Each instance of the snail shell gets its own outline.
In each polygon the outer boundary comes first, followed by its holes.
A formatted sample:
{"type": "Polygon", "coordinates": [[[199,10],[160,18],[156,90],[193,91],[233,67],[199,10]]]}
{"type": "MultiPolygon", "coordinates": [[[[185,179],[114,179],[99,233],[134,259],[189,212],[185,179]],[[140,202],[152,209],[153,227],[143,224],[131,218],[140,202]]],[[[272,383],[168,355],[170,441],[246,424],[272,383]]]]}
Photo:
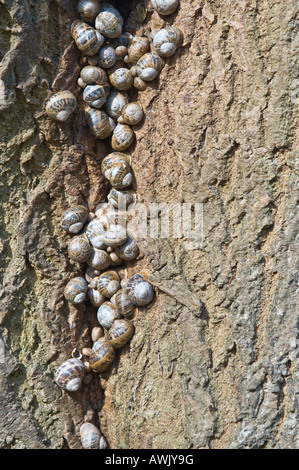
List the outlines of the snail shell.
{"type": "Polygon", "coordinates": [[[139,123],[142,119],[144,114],[142,109],[140,105],[137,103],[129,103],[124,107],[122,111],[121,116],[118,121],[118,122],[123,124],[123,123],[131,125],[135,125],[139,123]]]}
{"type": "Polygon", "coordinates": [[[88,265],[94,269],[101,271],[109,267],[110,263],[110,259],[109,255],[106,251],[102,250],[92,247],[91,249],[91,253],[89,258],[87,261],[88,265]]]}
{"type": "Polygon", "coordinates": [[[107,100],[105,107],[105,109],[108,115],[113,118],[116,119],[121,115],[122,110],[129,101],[128,100],[127,92],[121,93],[115,90],[112,90],[107,100]]]}
{"type": "Polygon", "coordinates": [[[81,230],[88,217],[88,212],[87,208],[81,205],[80,205],[69,208],[62,216],[61,221],[61,227],[65,230],[72,234],[77,233],[81,230]]]}
{"type": "Polygon", "coordinates": [[[74,39],[79,50],[86,55],[89,56],[95,55],[103,44],[105,39],[98,31],[89,25],[79,20],[75,20],[71,26],[71,33],[74,39]]]}
{"type": "Polygon", "coordinates": [[[106,299],[98,290],[98,289],[93,288],[89,288],[87,294],[88,297],[92,305],[96,307],[100,307],[105,301],[106,299]]]}
{"type": "Polygon", "coordinates": [[[135,80],[134,81],[133,83],[135,88],[139,90],[140,91],[144,91],[147,87],[147,83],[140,78],[141,77],[137,77],[133,79],[135,80]]]}
{"type": "Polygon", "coordinates": [[[117,190],[116,188],[112,188],[109,193],[107,197],[108,200],[110,204],[112,204],[117,209],[120,205],[123,209],[128,207],[130,205],[135,202],[136,194],[131,190],[117,190]]]}
{"type": "Polygon", "coordinates": [[[87,21],[85,22],[91,23],[94,21],[100,10],[100,2],[97,0],[80,0],[78,3],[78,10],[81,17],[83,21],[87,21]]]}
{"type": "Polygon", "coordinates": [[[58,385],[61,389],[66,390],[70,392],[74,392],[78,390],[81,386],[86,373],[86,370],[82,361],[76,358],[71,358],[62,363],[58,368],[56,372],[54,380],[58,385]]]}
{"type": "Polygon", "coordinates": [[[104,331],[102,327],[98,326],[93,328],[91,334],[91,338],[93,342],[97,342],[102,336],[103,338],[104,332],[104,331]]]}
{"type": "Polygon", "coordinates": [[[114,163],[109,171],[109,178],[108,178],[112,186],[118,189],[124,188],[129,186],[132,182],[132,175],[130,167],[127,163],[123,162],[118,162],[114,163]]]}
{"type": "Polygon", "coordinates": [[[107,137],[112,133],[114,124],[113,121],[104,111],[92,108],[90,108],[85,111],[87,121],[92,133],[94,134],[96,138],[103,139],[107,137]]]}
{"type": "Polygon", "coordinates": [[[136,242],[133,238],[129,237],[124,244],[115,247],[115,253],[123,260],[132,260],[136,258],[139,254],[139,250],[138,246],[136,242]]]}
{"type": "Polygon", "coordinates": [[[115,357],[115,350],[111,344],[107,340],[103,337],[93,344],[93,351],[89,358],[90,365],[94,372],[102,372],[108,369],[110,365],[113,361],[115,357]]]}
{"type": "Polygon", "coordinates": [[[96,248],[101,249],[105,248],[105,245],[103,241],[104,235],[106,230],[103,224],[98,218],[93,218],[88,224],[85,229],[85,233],[90,242],[92,246],[96,248]]]}
{"type": "Polygon", "coordinates": [[[129,281],[126,288],[126,294],[132,303],[137,306],[142,306],[146,305],[151,302],[154,293],[153,288],[149,282],[140,274],[135,274],[129,281]]]}
{"type": "Polygon", "coordinates": [[[81,236],[76,236],[72,238],[68,245],[68,253],[71,259],[80,263],[83,262],[87,261],[91,254],[91,247],[89,242],[86,236],[84,235],[79,235],[81,236]]]}
{"type": "MultiPolygon", "coordinates": [[[[113,132],[111,143],[112,148],[117,151],[121,151],[121,152],[129,148],[132,143],[133,143],[135,136],[134,131],[126,124],[117,124],[113,132]]],[[[120,189],[120,187],[117,188],[120,189]]]]}
{"type": "Polygon", "coordinates": [[[115,38],[119,36],[122,32],[123,20],[117,9],[111,5],[104,2],[101,7],[100,12],[97,16],[95,22],[95,28],[104,36],[110,38],[115,38]]]}
{"type": "Polygon", "coordinates": [[[119,314],[126,317],[131,315],[134,311],[136,307],[135,306],[129,299],[126,294],[124,289],[123,288],[119,290],[118,290],[115,295],[111,298],[111,302],[115,305],[119,314]]]}
{"type": "Polygon", "coordinates": [[[108,329],[112,326],[113,322],[120,317],[119,313],[118,313],[117,309],[113,303],[109,301],[105,301],[99,308],[97,312],[97,318],[99,323],[103,328],[108,329]]]}
{"type": "Polygon", "coordinates": [[[46,112],[49,117],[61,121],[65,121],[75,109],[77,104],[77,101],[74,95],[70,91],[66,90],[57,93],[50,98],[47,102],[46,107],[46,112]]]}
{"type": "Polygon", "coordinates": [[[146,53],[148,52],[150,45],[149,39],[146,37],[134,37],[129,47],[128,52],[128,57],[131,64],[136,64],[141,57],[146,53]]]}
{"type": "Polygon", "coordinates": [[[114,164],[119,163],[123,163],[127,165],[128,166],[130,166],[131,162],[131,157],[128,155],[124,153],[120,152],[112,152],[105,157],[102,162],[101,167],[102,174],[108,179],[110,178],[110,173],[112,168],[114,164]]]}
{"type": "Polygon", "coordinates": [[[118,319],[114,321],[112,327],[108,330],[107,338],[109,342],[113,347],[117,349],[123,347],[131,338],[134,332],[134,326],[129,320],[125,319],[118,319]]]}
{"type": "Polygon", "coordinates": [[[112,247],[116,247],[119,245],[121,245],[126,242],[128,236],[126,228],[121,225],[110,225],[109,229],[106,233],[104,239],[105,244],[108,246],[112,247]]]}
{"type": "MultiPolygon", "coordinates": [[[[119,266],[122,262],[123,260],[113,251],[109,253],[110,258],[111,262],[110,261],[110,266],[119,266]]],[[[107,250],[108,252],[108,249],[107,250]]]]}
{"type": "Polygon", "coordinates": [[[140,27],[147,15],[147,10],[144,6],[143,3],[139,3],[130,13],[127,19],[126,24],[126,30],[132,32],[136,32],[136,34],[140,35],[139,32],[140,27]]]}
{"type": "Polygon", "coordinates": [[[87,85],[84,90],[83,95],[83,100],[91,106],[98,109],[102,107],[106,101],[107,97],[107,87],[101,86],[103,85],[99,85],[93,84],[95,85],[87,85]]]}
{"type": "Polygon", "coordinates": [[[178,5],[179,1],[177,0],[151,0],[152,7],[161,15],[169,15],[173,13],[176,9],[178,5]]]}
{"type": "Polygon", "coordinates": [[[163,61],[156,52],[150,52],[143,55],[138,61],[136,65],[137,74],[142,80],[146,81],[150,81],[155,79],[165,63],[163,61]]]}
{"type": "Polygon", "coordinates": [[[96,426],[91,423],[84,423],[80,428],[80,436],[83,449],[105,449],[107,446],[107,444],[101,433],[96,426]]]}
{"type": "Polygon", "coordinates": [[[132,34],[128,32],[123,32],[116,38],[111,41],[113,46],[116,48],[120,46],[122,46],[128,48],[133,38],[132,34]]]}
{"type": "Polygon", "coordinates": [[[114,271],[106,271],[106,272],[100,275],[98,279],[98,283],[97,286],[99,291],[103,296],[107,298],[111,298],[120,288],[120,280],[118,274],[114,271]]]}
{"type": "Polygon", "coordinates": [[[85,274],[85,278],[88,284],[92,283],[98,276],[99,275],[98,271],[97,271],[90,267],[87,267],[86,270],[85,274]]]}
{"type": "Polygon", "coordinates": [[[98,65],[103,68],[108,68],[112,67],[115,63],[117,59],[117,57],[114,48],[110,45],[103,45],[98,54],[98,65]]]}
{"type": "Polygon", "coordinates": [[[95,84],[105,86],[107,96],[108,96],[110,91],[110,87],[108,79],[106,72],[102,69],[98,67],[90,65],[85,67],[81,70],[80,77],[81,81],[78,81],[79,86],[83,87],[83,88],[87,85],[93,85],[95,84]]]}
{"type": "Polygon", "coordinates": [[[160,56],[165,57],[172,56],[176,51],[182,41],[183,36],[181,31],[175,27],[169,27],[160,30],[154,37],[153,42],[153,46],[155,50],[160,56]]]}
{"type": "Polygon", "coordinates": [[[130,71],[126,68],[122,67],[118,68],[109,75],[109,79],[112,86],[118,90],[127,90],[132,87],[133,83],[133,77],[130,71]]]}
{"type": "Polygon", "coordinates": [[[73,304],[77,304],[82,303],[85,299],[87,291],[88,285],[87,287],[87,283],[83,277],[76,277],[72,279],[67,283],[67,284],[64,291],[64,295],[67,301],[73,304]]]}
{"type": "Polygon", "coordinates": [[[115,55],[116,53],[117,58],[122,58],[126,55],[128,51],[127,47],[123,46],[117,46],[115,50],[115,55]]]}

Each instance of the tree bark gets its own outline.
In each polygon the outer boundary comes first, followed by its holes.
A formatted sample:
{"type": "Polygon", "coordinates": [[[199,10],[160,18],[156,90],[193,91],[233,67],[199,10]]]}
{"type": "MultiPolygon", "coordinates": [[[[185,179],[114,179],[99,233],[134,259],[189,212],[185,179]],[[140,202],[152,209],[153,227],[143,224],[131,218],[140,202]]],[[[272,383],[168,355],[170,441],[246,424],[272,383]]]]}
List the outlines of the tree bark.
{"type": "MultiPolygon", "coordinates": [[[[136,142],[131,153],[138,203],[203,204],[203,246],[193,248],[185,238],[140,239],[141,257],[127,265],[129,274],[147,268],[156,291],[154,302],[138,311],[134,319],[135,333],[130,343],[119,352],[111,368],[73,395],[62,392],[54,382],[55,371],[74,349],[91,346],[90,331],[96,324],[96,309],[87,303],[76,308],[66,303],[62,292],[69,279],[84,272],[84,267],[69,260],[66,249],[69,238],[60,227],[60,215],[73,203],[86,204],[91,212],[110,190],[100,171],[100,163],[109,150],[109,140],[94,140],[84,118],[82,94],[76,82],[84,62],[70,35],[70,25],[78,16],[75,0],[0,0],[1,54],[0,106],[1,114],[1,256],[0,337],[5,346],[0,367],[0,448],[80,448],[79,429],[87,412],[91,415],[113,448],[298,448],[298,313],[296,291],[297,260],[295,240],[296,228],[298,133],[297,128],[299,89],[296,32],[298,25],[298,3],[294,0],[230,0],[182,0],[176,13],[164,19],[150,9],[144,24],[145,33],[172,23],[183,31],[184,43],[174,56],[167,58],[160,76],[143,92],[130,91],[132,100],[138,98],[145,112],[144,122],[136,128],[136,142]],[[79,106],[66,123],[56,123],[45,116],[45,103],[52,93],[65,89],[75,92],[79,106]]],[[[128,1],[124,7],[130,9],[138,2],[128,1]]]]}

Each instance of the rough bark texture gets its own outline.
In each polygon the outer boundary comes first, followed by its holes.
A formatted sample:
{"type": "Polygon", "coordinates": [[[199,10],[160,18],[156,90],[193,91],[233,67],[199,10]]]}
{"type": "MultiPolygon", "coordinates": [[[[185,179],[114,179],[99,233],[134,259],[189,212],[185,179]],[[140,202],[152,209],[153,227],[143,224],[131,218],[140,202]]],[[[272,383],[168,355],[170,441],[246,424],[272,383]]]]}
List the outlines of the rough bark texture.
{"type": "MultiPolygon", "coordinates": [[[[296,166],[298,138],[296,132],[299,99],[298,58],[298,3],[294,0],[182,0],[179,10],[166,21],[183,29],[184,45],[167,62],[159,77],[138,97],[147,115],[136,131],[137,143],[131,150],[138,202],[203,203],[203,248],[188,250],[184,239],[147,239],[140,244],[144,256],[128,266],[129,273],[147,267],[156,290],[155,302],[139,311],[134,319],[135,333],[129,345],[122,349],[112,367],[100,378],[95,375],[91,383],[75,394],[62,393],[53,380],[56,367],[69,356],[74,347],[90,346],[90,329],[96,324],[95,309],[87,304],[77,309],[67,304],[62,296],[65,283],[84,268],[70,261],[65,248],[69,238],[59,227],[61,213],[72,203],[87,203],[91,211],[106,196],[108,188],[100,172],[100,163],[109,148],[109,142],[94,141],[85,121],[77,80],[83,61],[70,35],[70,23],[78,17],[75,0],[0,0],[1,98],[1,292],[0,333],[5,345],[5,361],[0,366],[0,448],[80,448],[78,431],[86,412],[92,415],[113,448],[298,448],[298,309],[296,305],[296,166]],[[59,125],[46,117],[43,107],[50,94],[68,88],[78,96],[79,106],[68,122],[59,125]]],[[[147,14],[146,32],[166,24],[156,13],[147,14]]]]}

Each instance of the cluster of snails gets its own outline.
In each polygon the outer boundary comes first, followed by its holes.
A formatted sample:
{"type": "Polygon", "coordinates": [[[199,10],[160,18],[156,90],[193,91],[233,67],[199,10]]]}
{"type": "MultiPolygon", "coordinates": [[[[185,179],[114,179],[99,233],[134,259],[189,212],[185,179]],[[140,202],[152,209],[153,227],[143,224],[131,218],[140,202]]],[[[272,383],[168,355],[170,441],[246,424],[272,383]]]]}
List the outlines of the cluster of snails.
{"type": "MultiPolygon", "coordinates": [[[[56,371],[55,381],[61,389],[75,393],[82,385],[91,382],[92,372],[101,373],[108,369],[116,356],[116,350],[124,346],[131,338],[135,329],[130,318],[134,315],[136,308],[146,305],[153,299],[154,292],[146,271],[135,273],[130,279],[126,275],[126,270],[120,264],[137,258],[139,251],[137,243],[121,222],[122,211],[135,201],[135,194],[130,188],[133,179],[130,154],[124,153],[132,144],[136,136],[131,126],[141,123],[144,114],[139,102],[129,102],[128,91],[132,86],[141,91],[145,90],[148,82],[155,79],[164,66],[163,58],[174,54],[182,41],[182,33],[177,27],[166,27],[152,35],[152,47],[149,39],[136,31],[136,21],[144,19],[147,13],[140,3],[129,16],[126,25],[117,9],[111,4],[94,0],[79,0],[78,9],[81,18],[71,24],[71,34],[78,48],[88,60],[89,65],[83,67],[77,82],[83,93],[86,120],[91,131],[97,139],[105,139],[110,136],[112,151],[102,161],[101,170],[112,186],[107,202],[100,204],[92,213],[83,205],[72,206],[62,215],[61,226],[72,237],[68,244],[68,255],[75,262],[87,264],[85,275],[75,277],[68,282],[64,291],[65,300],[76,306],[87,300],[97,308],[97,318],[99,325],[93,328],[91,334],[92,348],[83,348],[78,357],[76,348],[71,358],[62,363],[56,371]]],[[[56,93],[47,101],[46,110],[48,116],[59,121],[65,121],[77,107],[76,97],[69,90],[56,93]]],[[[84,449],[106,448],[108,443],[94,424],[86,422],[80,428],[81,443],[84,449]]],[[[172,14],[178,6],[178,0],[151,0],[152,7],[161,15],[166,16],[172,14]]]]}

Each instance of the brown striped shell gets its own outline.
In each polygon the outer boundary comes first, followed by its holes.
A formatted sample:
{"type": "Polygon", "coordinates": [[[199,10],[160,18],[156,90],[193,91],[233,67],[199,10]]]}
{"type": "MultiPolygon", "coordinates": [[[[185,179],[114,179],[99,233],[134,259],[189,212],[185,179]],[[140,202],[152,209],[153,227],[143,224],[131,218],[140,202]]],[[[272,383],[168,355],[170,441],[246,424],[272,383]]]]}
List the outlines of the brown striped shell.
{"type": "Polygon", "coordinates": [[[147,83],[139,77],[135,77],[133,83],[134,87],[140,91],[144,91],[147,87],[147,83]]]}
{"type": "Polygon", "coordinates": [[[87,85],[84,90],[83,93],[83,100],[88,104],[93,107],[98,109],[102,107],[106,101],[107,97],[107,87],[100,85],[95,84],[93,85],[87,85]]]}
{"type": "Polygon", "coordinates": [[[134,125],[139,124],[142,119],[144,115],[142,108],[139,103],[138,103],[133,102],[129,103],[122,109],[121,116],[118,120],[119,123],[124,123],[130,125],[134,125]]]}
{"type": "Polygon", "coordinates": [[[118,68],[114,71],[114,72],[109,75],[109,79],[112,86],[118,90],[127,90],[132,87],[133,83],[133,77],[129,69],[122,67],[118,68]]]}
{"type": "Polygon", "coordinates": [[[117,162],[112,165],[112,166],[109,172],[109,178],[108,178],[112,186],[117,189],[122,189],[128,187],[132,182],[132,175],[130,166],[126,163],[122,162],[117,162]]]}
{"type": "Polygon", "coordinates": [[[108,179],[109,179],[110,172],[112,167],[115,163],[124,163],[128,165],[132,164],[131,163],[131,158],[128,154],[120,152],[110,152],[103,160],[101,166],[101,170],[103,175],[108,179]]]}
{"type": "Polygon", "coordinates": [[[64,212],[61,218],[61,228],[72,234],[77,233],[82,229],[84,224],[87,220],[88,216],[88,212],[87,208],[81,205],[77,205],[79,206],[74,206],[64,212]]]}
{"type": "Polygon", "coordinates": [[[87,294],[88,298],[92,305],[96,307],[100,307],[106,300],[106,298],[99,292],[97,288],[95,288],[89,287],[88,290],[87,294]]]}
{"type": "Polygon", "coordinates": [[[136,65],[136,70],[139,78],[140,78],[144,81],[150,81],[155,79],[165,63],[163,61],[156,52],[148,52],[141,57],[138,61],[136,65]]]}
{"type": "Polygon", "coordinates": [[[122,152],[128,149],[134,141],[135,135],[134,131],[126,124],[117,124],[113,132],[111,143],[111,145],[114,150],[122,152]]]}
{"type": "Polygon", "coordinates": [[[68,253],[71,259],[78,262],[83,262],[87,261],[91,254],[91,247],[89,242],[86,236],[84,235],[79,235],[81,236],[76,236],[71,239],[68,245],[68,253]]]}
{"type": "Polygon", "coordinates": [[[107,44],[103,46],[102,46],[98,53],[97,57],[98,59],[98,66],[104,68],[108,68],[112,67],[115,63],[117,59],[116,54],[114,49],[111,45],[107,44]]]}
{"type": "Polygon", "coordinates": [[[110,264],[110,259],[109,255],[106,251],[102,250],[92,247],[91,249],[91,253],[89,258],[87,261],[88,265],[94,269],[101,271],[108,268],[110,264]]]}
{"type": "Polygon", "coordinates": [[[120,318],[120,316],[115,306],[112,302],[108,301],[105,301],[99,308],[97,312],[97,318],[99,323],[103,328],[108,329],[110,328],[115,320],[115,319],[120,318]]]}
{"type": "Polygon", "coordinates": [[[172,14],[176,9],[178,5],[179,1],[180,0],[151,0],[152,7],[156,10],[159,14],[164,16],[172,14]]]}
{"type": "Polygon", "coordinates": [[[105,110],[109,116],[115,119],[117,119],[121,114],[122,110],[125,106],[129,102],[128,97],[126,92],[121,93],[116,90],[112,90],[109,96],[105,105],[105,110]]]}
{"type": "Polygon", "coordinates": [[[83,277],[78,276],[70,280],[67,284],[64,291],[64,295],[67,301],[73,304],[77,304],[82,303],[85,299],[88,287],[87,283],[83,277]]]}
{"type": "Polygon", "coordinates": [[[172,56],[176,51],[182,41],[183,37],[182,33],[180,29],[175,27],[168,27],[162,29],[155,34],[153,41],[153,46],[155,50],[161,57],[165,57],[172,56]]]}
{"type": "Polygon", "coordinates": [[[58,368],[56,372],[54,380],[58,385],[61,389],[69,391],[74,392],[80,389],[81,385],[86,373],[86,370],[81,360],[75,358],[71,358],[62,363],[58,368]]]}
{"type": "Polygon", "coordinates": [[[136,258],[139,254],[139,249],[137,244],[135,240],[131,237],[129,237],[126,241],[126,242],[119,246],[116,246],[115,249],[116,254],[123,260],[132,260],[136,258]]]}
{"type": "Polygon", "coordinates": [[[75,20],[71,26],[71,33],[74,39],[79,50],[86,55],[89,56],[95,55],[103,44],[104,42],[104,37],[95,29],[86,23],[79,20],[75,20]]]}
{"type": "Polygon", "coordinates": [[[126,317],[131,315],[134,311],[136,307],[135,306],[129,299],[126,294],[125,289],[121,289],[116,292],[116,293],[111,299],[111,300],[117,309],[118,313],[121,315],[126,317]]]}
{"type": "Polygon", "coordinates": [[[149,39],[146,37],[134,37],[129,47],[128,52],[129,62],[130,60],[131,64],[136,64],[141,57],[146,53],[148,52],[150,45],[149,39]]]}
{"type": "Polygon", "coordinates": [[[104,111],[92,108],[88,108],[86,111],[86,116],[87,122],[90,128],[92,133],[94,134],[96,138],[103,139],[107,137],[112,133],[113,129],[113,125],[112,120],[104,111]]]}
{"type": "Polygon", "coordinates": [[[110,204],[111,204],[116,208],[120,208],[123,210],[135,202],[136,196],[135,192],[131,190],[117,190],[116,188],[112,188],[109,193],[107,197],[108,200],[110,204]]]}
{"type": "Polygon", "coordinates": [[[83,21],[90,23],[94,22],[95,18],[99,12],[100,10],[100,1],[96,0],[80,0],[78,3],[78,10],[81,17],[83,21]]]}
{"type": "Polygon", "coordinates": [[[77,104],[76,97],[70,91],[66,90],[65,91],[61,91],[55,94],[47,101],[46,106],[46,112],[49,117],[61,121],[65,121],[75,109],[77,104]]]}
{"type": "Polygon", "coordinates": [[[107,96],[108,96],[110,91],[110,87],[107,75],[105,71],[105,70],[95,66],[89,65],[90,66],[86,66],[81,70],[80,77],[80,78],[78,82],[79,86],[83,87],[83,88],[88,85],[93,85],[95,84],[104,86],[106,91],[107,96]]]}
{"type": "Polygon", "coordinates": [[[109,228],[105,234],[104,241],[107,246],[112,247],[117,247],[118,245],[122,245],[127,240],[128,236],[128,234],[126,228],[121,225],[119,225],[115,224],[115,225],[111,224],[109,228]]]}
{"type": "Polygon", "coordinates": [[[81,425],[80,430],[80,436],[83,449],[104,449],[107,447],[107,443],[105,439],[97,427],[91,423],[85,423],[81,425]]]}
{"type": "Polygon", "coordinates": [[[99,291],[103,296],[107,298],[111,298],[120,288],[120,280],[118,274],[114,271],[106,271],[99,276],[97,286],[99,291]]]}
{"type": "Polygon", "coordinates": [[[134,275],[129,281],[126,288],[126,294],[132,303],[137,306],[142,306],[146,305],[151,302],[152,298],[153,298],[154,292],[153,288],[149,282],[145,278],[145,277],[138,273],[134,275]]]}
{"type": "Polygon", "coordinates": [[[116,38],[120,35],[122,31],[123,21],[121,16],[117,10],[111,5],[109,5],[109,9],[105,6],[109,4],[102,4],[101,11],[97,16],[95,22],[95,26],[98,31],[104,36],[108,38],[116,38]]]}
{"type": "Polygon", "coordinates": [[[107,334],[107,338],[109,342],[113,347],[117,349],[123,347],[131,338],[134,332],[134,326],[129,320],[125,319],[116,319],[107,334]]]}
{"type": "Polygon", "coordinates": [[[84,231],[88,239],[92,246],[96,248],[101,249],[105,248],[105,244],[103,240],[104,236],[106,230],[104,224],[97,217],[93,219],[87,224],[87,225],[84,231]]]}
{"type": "Polygon", "coordinates": [[[98,341],[94,343],[93,347],[93,351],[89,358],[89,362],[91,367],[94,372],[103,372],[107,370],[113,361],[115,357],[115,350],[111,344],[103,337],[98,340],[98,341]]]}

